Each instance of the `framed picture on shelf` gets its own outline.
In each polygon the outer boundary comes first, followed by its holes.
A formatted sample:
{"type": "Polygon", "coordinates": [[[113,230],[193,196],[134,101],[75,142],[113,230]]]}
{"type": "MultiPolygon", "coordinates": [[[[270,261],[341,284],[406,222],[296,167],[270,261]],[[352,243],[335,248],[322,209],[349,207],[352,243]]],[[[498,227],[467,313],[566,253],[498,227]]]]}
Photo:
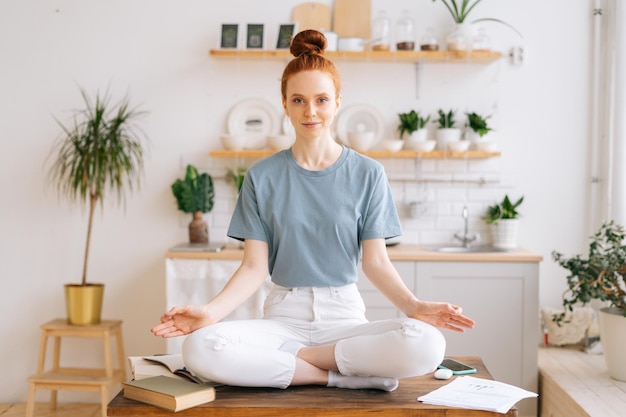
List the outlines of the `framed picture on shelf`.
{"type": "Polygon", "coordinates": [[[222,24],[221,37],[220,48],[227,49],[236,49],[238,46],[239,24],[222,24]]]}
{"type": "Polygon", "coordinates": [[[264,24],[247,24],[246,49],[263,49],[264,31],[264,24]]]}
{"type": "Polygon", "coordinates": [[[296,31],[296,23],[289,23],[287,24],[280,24],[278,32],[276,45],[276,49],[289,49],[291,41],[296,31]]]}

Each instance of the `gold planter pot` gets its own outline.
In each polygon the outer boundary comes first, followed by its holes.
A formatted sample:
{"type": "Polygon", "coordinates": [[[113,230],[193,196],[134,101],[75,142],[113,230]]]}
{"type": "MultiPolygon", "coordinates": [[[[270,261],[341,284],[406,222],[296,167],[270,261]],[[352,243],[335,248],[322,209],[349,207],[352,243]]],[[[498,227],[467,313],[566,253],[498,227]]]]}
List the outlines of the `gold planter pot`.
{"type": "Polygon", "coordinates": [[[75,284],[65,284],[65,295],[68,323],[74,325],[84,325],[99,324],[101,321],[101,316],[104,288],[104,284],[89,284],[85,285],[75,284]]]}

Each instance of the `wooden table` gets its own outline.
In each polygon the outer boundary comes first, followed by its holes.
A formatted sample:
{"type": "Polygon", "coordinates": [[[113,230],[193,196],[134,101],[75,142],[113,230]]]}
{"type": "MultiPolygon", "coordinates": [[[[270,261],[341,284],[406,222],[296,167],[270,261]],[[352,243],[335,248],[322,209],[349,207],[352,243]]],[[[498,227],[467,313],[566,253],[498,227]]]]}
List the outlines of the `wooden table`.
{"type": "MultiPolygon", "coordinates": [[[[401,379],[397,390],[390,393],[374,390],[352,390],[312,386],[292,387],[285,390],[265,388],[218,387],[215,401],[175,413],[125,398],[122,391],[108,404],[108,416],[146,416],[161,417],[166,416],[239,417],[308,417],[319,416],[342,417],[360,417],[368,415],[379,417],[397,416],[412,417],[476,417],[517,416],[517,411],[515,407],[506,414],[441,406],[428,405],[418,402],[417,398],[449,382],[437,380],[430,374],[420,377],[401,379]]],[[[491,379],[491,375],[479,357],[456,357],[461,361],[477,367],[477,377],[491,379]]]]}

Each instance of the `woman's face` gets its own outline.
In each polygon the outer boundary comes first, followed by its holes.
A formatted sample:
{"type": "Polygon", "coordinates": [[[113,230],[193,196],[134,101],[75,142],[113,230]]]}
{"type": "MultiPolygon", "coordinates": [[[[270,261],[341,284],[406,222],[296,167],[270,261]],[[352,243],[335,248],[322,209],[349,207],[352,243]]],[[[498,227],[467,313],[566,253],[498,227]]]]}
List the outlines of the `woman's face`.
{"type": "Polygon", "coordinates": [[[332,77],[327,73],[316,70],[314,71],[302,71],[290,77],[286,87],[286,96],[283,106],[294,127],[297,139],[314,139],[324,136],[330,136],[330,129],[339,108],[341,99],[336,95],[336,91],[332,77]]]}

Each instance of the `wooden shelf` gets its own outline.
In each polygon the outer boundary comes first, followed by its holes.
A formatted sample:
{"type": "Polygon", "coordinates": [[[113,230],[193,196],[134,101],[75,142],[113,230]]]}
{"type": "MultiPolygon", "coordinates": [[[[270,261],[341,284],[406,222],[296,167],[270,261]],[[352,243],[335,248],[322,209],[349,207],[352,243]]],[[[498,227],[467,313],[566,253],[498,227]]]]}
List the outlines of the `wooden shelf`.
{"type": "MultiPolygon", "coordinates": [[[[441,63],[465,63],[486,64],[494,62],[502,57],[502,53],[498,52],[488,51],[457,52],[458,51],[369,51],[359,52],[337,51],[327,51],[326,54],[329,58],[339,61],[372,62],[418,62],[441,63]]],[[[286,60],[292,57],[288,50],[243,50],[213,49],[209,51],[210,56],[221,59],[241,59],[264,60],[286,60]]]]}
{"type": "MultiPolygon", "coordinates": [[[[410,159],[414,158],[433,159],[483,159],[501,156],[500,152],[468,151],[464,152],[439,151],[421,152],[410,150],[403,150],[395,152],[380,150],[361,152],[361,153],[372,158],[395,158],[410,159]]],[[[237,151],[227,150],[214,150],[210,152],[210,156],[216,158],[263,158],[278,152],[274,150],[262,149],[251,149],[249,150],[241,150],[237,151]]]]}

